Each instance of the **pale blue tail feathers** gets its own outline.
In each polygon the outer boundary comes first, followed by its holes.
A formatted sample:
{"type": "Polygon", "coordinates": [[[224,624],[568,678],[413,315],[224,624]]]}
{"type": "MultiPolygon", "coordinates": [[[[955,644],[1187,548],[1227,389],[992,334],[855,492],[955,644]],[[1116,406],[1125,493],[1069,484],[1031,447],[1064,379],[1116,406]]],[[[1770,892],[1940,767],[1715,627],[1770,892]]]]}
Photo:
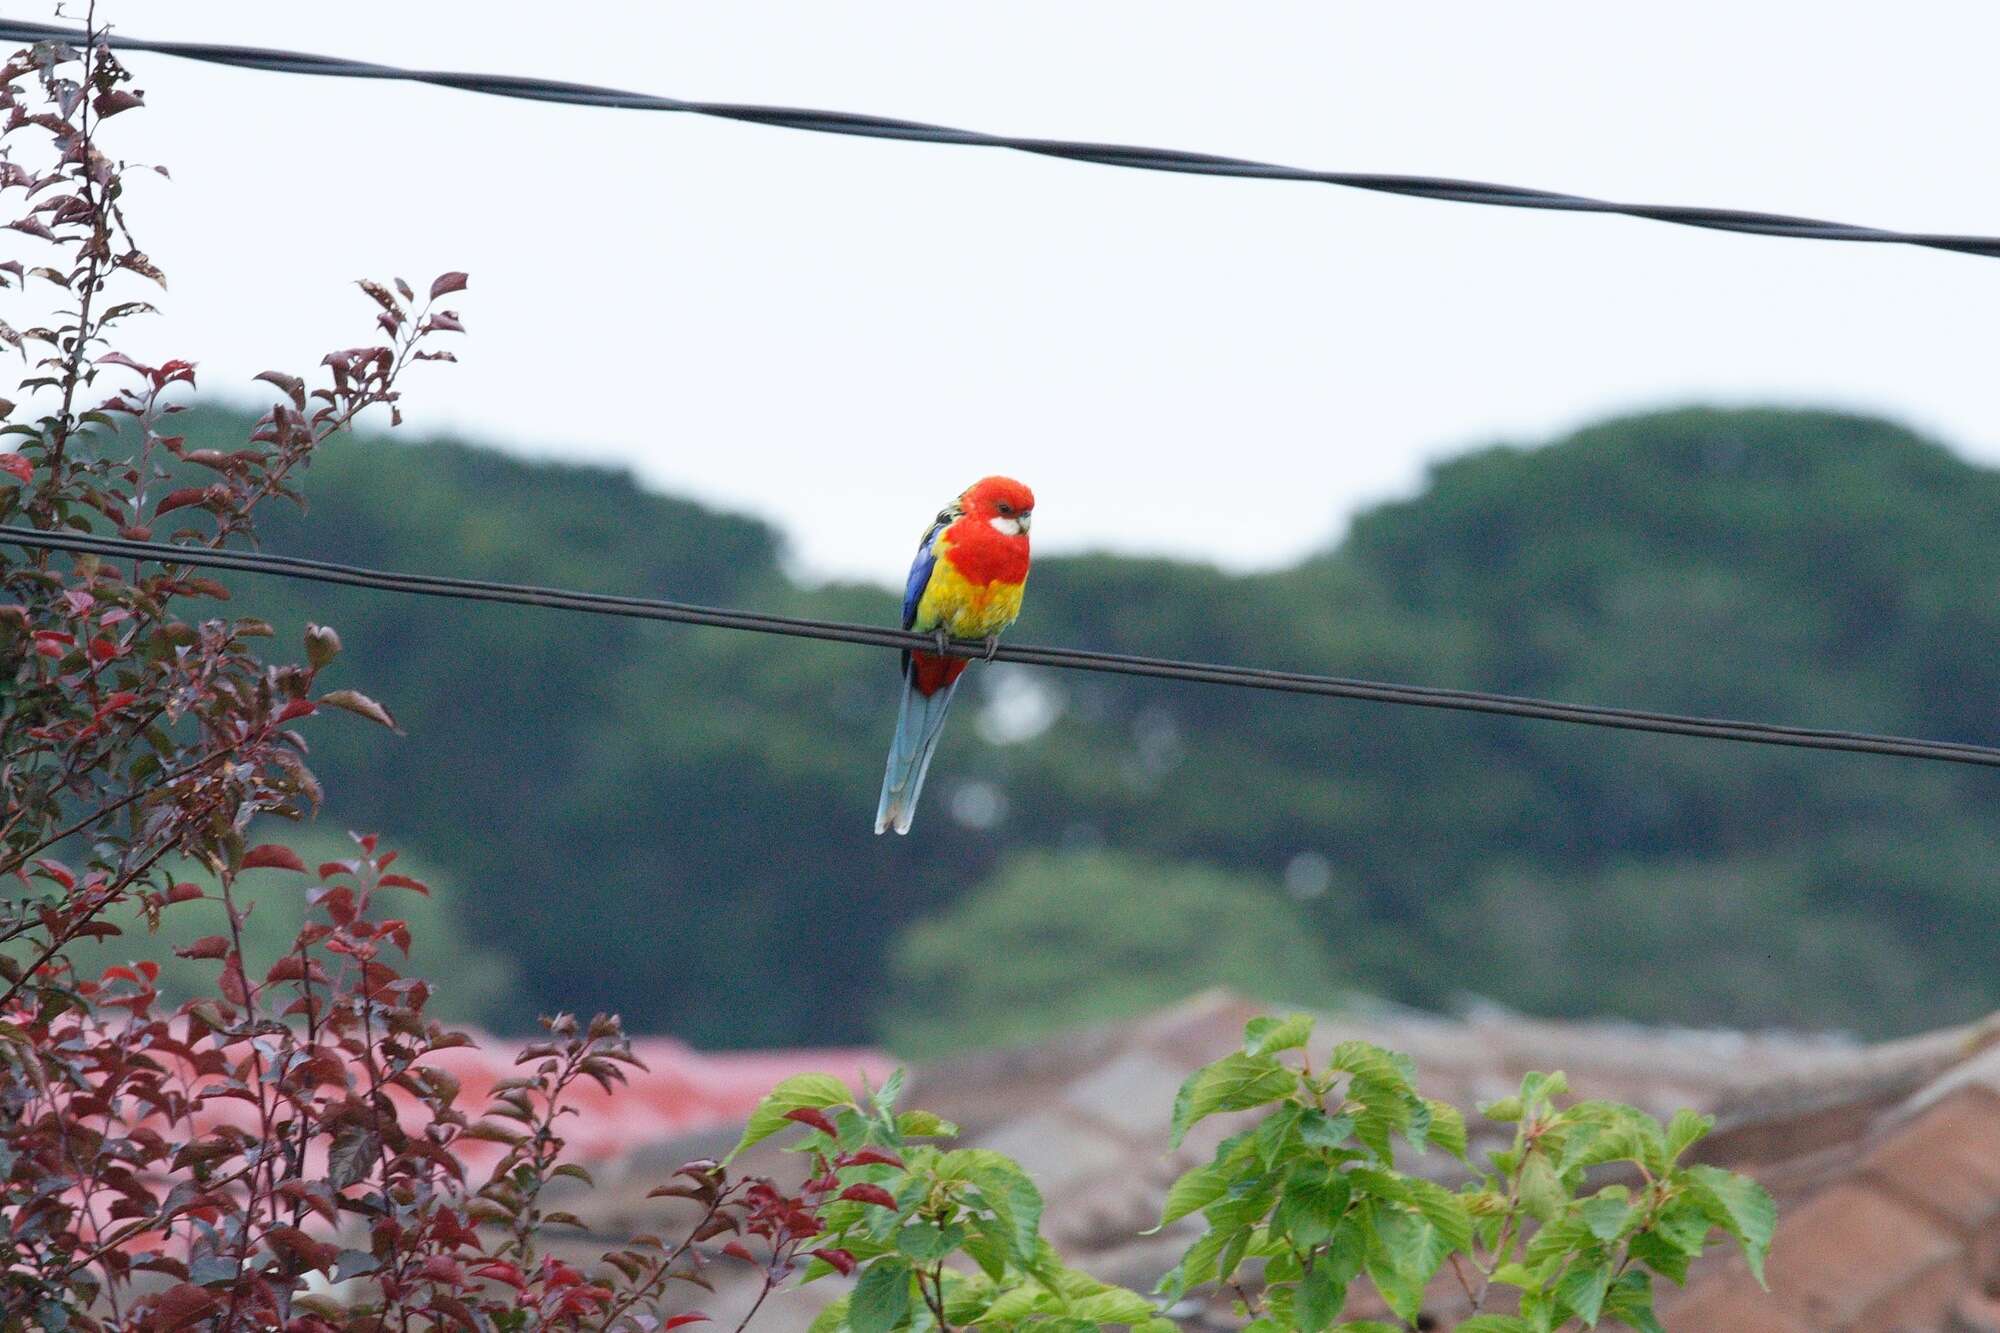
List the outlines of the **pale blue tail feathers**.
{"type": "Polygon", "coordinates": [[[915,689],[906,673],[895,735],[888,757],[875,825],[877,835],[892,827],[897,834],[908,834],[919,796],[938,741],[949,705],[958,685],[956,680],[928,696],[915,689]]]}

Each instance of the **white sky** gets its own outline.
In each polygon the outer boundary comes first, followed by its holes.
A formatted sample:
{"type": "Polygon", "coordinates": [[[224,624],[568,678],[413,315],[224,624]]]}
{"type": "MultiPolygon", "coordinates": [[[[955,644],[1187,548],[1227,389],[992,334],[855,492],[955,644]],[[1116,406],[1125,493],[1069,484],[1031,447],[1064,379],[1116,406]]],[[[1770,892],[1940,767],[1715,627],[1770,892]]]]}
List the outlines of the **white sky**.
{"type": "MultiPolygon", "coordinates": [[[[147,187],[135,222],[175,286],[143,349],[200,359],[211,392],[362,339],[370,311],[348,279],[470,270],[463,360],[410,383],[411,430],[455,429],[535,454],[627,462],[652,483],[769,516],[787,528],[804,571],[898,581],[924,520],[975,476],[1004,470],[1037,487],[1039,549],[1160,551],[1250,568],[1285,562],[1331,539],[1354,510],[1413,488],[1426,461],[1496,438],[1531,440],[1611,411],[1693,400],[1819,402],[1880,410],[2000,460],[1998,261],[1894,248],[1774,241],[1644,223],[1410,201],[1324,187],[1160,176],[986,151],[841,139],[667,115],[540,106],[419,87],[269,75],[134,55],[150,108],[113,122],[113,152],[169,164],[175,179],[147,187]]],[[[1779,210],[1900,228],[2000,232],[2000,174],[1994,163],[2000,8],[1968,4],[1384,5],[1075,0],[530,4],[349,0],[337,6],[207,1],[104,6],[132,34],[289,47],[417,66],[543,74],[675,95],[868,111],[1000,131],[1187,147],[1326,168],[1452,175],[1633,199],[1779,210]]],[[[6,0],[7,14],[46,19],[43,5],[6,0]]]]}

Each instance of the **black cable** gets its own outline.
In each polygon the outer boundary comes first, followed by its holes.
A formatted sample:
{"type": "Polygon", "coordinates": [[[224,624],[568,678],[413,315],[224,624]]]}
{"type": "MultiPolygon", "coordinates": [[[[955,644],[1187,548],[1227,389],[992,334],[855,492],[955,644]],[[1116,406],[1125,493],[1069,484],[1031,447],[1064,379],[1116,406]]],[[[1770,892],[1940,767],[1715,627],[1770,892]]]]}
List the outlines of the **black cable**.
{"type": "MultiPolygon", "coordinates": [[[[1556,721],[1586,725],[1761,744],[1888,755],[2000,767],[2000,747],[1595,706],[1483,692],[1446,689],[1053,647],[1002,644],[993,655],[999,661],[1556,721]]],[[[231,570],[373,589],[719,627],[896,649],[936,649],[931,636],[879,627],[700,606],[655,599],[571,591],[444,576],[394,573],[270,553],[173,545],[78,533],[0,525],[0,542],[27,547],[231,570]]],[[[984,645],[954,640],[945,651],[962,657],[983,658],[984,645]]]]}
{"type": "MultiPolygon", "coordinates": [[[[141,39],[110,34],[103,39],[114,48],[160,53],[226,65],[277,72],[412,82],[520,99],[626,109],[674,112],[822,133],[994,148],[1142,170],[1318,183],[1435,200],[1519,208],[1622,215],[1687,226],[1790,238],[1907,245],[1992,257],[2000,255],[2000,237],[1906,232],[1777,214],[1709,207],[1623,203],[1546,190],[1437,177],[1321,171],[1211,154],[1139,146],[1009,136],[858,113],[686,100],[535,77],[417,70],[313,54],[233,45],[141,39]]],[[[0,39],[11,41],[84,40],[83,30],[0,18],[0,39]]]]}

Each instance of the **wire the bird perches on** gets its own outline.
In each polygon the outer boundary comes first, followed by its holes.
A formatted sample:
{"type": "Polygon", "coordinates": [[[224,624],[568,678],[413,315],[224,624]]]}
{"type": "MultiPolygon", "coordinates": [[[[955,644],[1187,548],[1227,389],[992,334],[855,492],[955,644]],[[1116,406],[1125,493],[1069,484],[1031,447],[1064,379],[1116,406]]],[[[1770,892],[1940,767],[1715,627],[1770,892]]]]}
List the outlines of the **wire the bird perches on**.
{"type": "MultiPolygon", "coordinates": [[[[1885,755],[2000,768],[2000,747],[1656,712],[1498,694],[1046,646],[1001,643],[993,653],[996,661],[1503,716],[1765,745],[1885,755]]],[[[732,629],[901,650],[938,648],[932,636],[881,627],[694,605],[665,600],[563,590],[464,578],[383,571],[263,552],[181,546],[80,533],[0,525],[0,542],[22,547],[220,569],[434,597],[493,602],[732,629]]],[[[945,650],[966,657],[986,657],[985,644],[954,641],[945,650]]]]}

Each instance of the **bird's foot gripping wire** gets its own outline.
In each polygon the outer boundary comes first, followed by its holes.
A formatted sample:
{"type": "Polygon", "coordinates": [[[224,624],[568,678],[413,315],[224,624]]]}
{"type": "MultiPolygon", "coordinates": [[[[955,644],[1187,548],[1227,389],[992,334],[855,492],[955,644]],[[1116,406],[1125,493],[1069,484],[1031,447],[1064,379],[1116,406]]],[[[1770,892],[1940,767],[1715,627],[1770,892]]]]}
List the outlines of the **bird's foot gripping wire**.
{"type": "Polygon", "coordinates": [[[994,660],[999,644],[999,636],[995,634],[986,636],[984,640],[984,654],[982,660],[989,663],[994,660]]]}
{"type": "Polygon", "coordinates": [[[941,626],[933,631],[933,635],[938,656],[947,656],[950,638],[946,629],[941,626]]]}

